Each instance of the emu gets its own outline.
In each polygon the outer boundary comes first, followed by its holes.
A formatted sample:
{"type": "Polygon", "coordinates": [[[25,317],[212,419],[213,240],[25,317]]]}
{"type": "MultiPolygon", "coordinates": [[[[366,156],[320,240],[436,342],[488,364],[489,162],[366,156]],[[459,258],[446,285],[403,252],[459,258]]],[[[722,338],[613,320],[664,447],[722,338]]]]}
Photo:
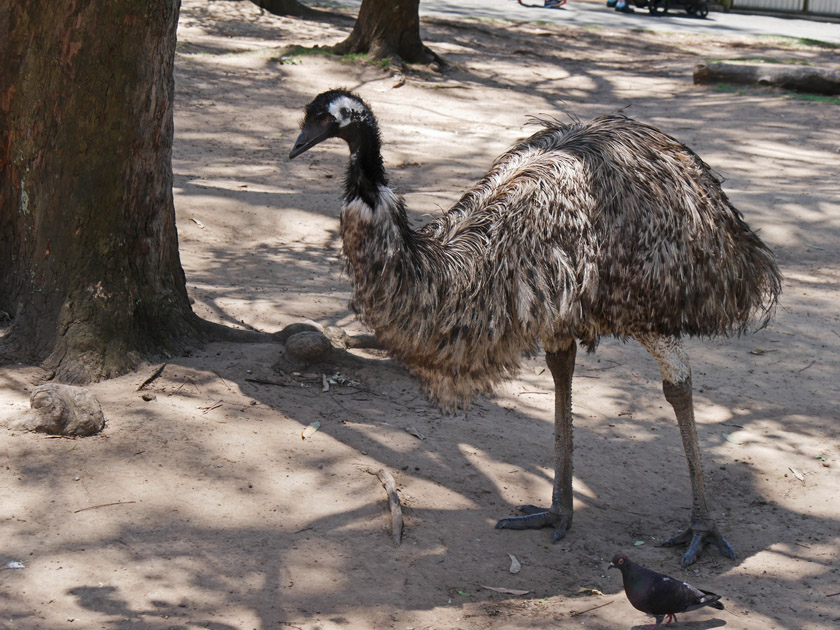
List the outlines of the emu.
{"type": "Polygon", "coordinates": [[[690,566],[709,542],[733,560],[736,552],[719,531],[708,510],[693,410],[691,374],[681,337],[739,334],[751,326],[762,327],[769,321],[780,293],[781,278],[771,253],[731,204],[709,166],[690,149],[655,128],[621,115],[602,116],[587,123],[540,120],[542,128],[498,157],[486,175],[443,216],[416,230],[409,225],[403,201],[388,187],[377,120],[365,101],[349,91],[338,89],[319,94],[307,107],[290,160],[328,138],[343,138],[351,151],[339,223],[343,252],[353,287],[351,305],[384,346],[419,378],[430,397],[444,408],[462,405],[516,370],[523,354],[535,351],[541,341],[555,385],[554,481],[550,507],[520,506],[521,516],[501,519],[496,528],[523,529],[553,527],[555,542],[571,527],[573,517],[571,388],[577,342],[592,351],[604,335],[637,340],[659,363],[665,397],[675,411],[687,459],[692,490],[691,518],[688,528],[667,540],[665,546],[688,545],[680,564],[690,566]]]}

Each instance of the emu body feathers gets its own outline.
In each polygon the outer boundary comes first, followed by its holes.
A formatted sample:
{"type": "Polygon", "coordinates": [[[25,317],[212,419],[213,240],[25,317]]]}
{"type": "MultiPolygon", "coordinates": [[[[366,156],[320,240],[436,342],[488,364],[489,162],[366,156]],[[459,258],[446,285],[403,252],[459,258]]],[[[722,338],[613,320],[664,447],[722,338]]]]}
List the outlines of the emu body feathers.
{"type": "Polygon", "coordinates": [[[370,110],[358,99],[359,105],[347,112],[362,127],[347,138],[352,154],[341,217],[343,249],[354,288],[353,306],[383,344],[420,378],[431,397],[447,407],[468,401],[479,391],[485,391],[518,367],[522,354],[536,349],[538,342],[573,337],[594,348],[601,336],[738,334],[754,320],[759,327],[766,323],[780,289],[780,279],[769,251],[732,206],[710,168],[693,151],[654,128],[620,115],[600,117],[588,123],[565,124],[541,120],[544,128],[500,156],[487,174],[442,217],[416,230],[410,229],[402,201],[388,188],[380,153],[378,128],[370,110]]]}

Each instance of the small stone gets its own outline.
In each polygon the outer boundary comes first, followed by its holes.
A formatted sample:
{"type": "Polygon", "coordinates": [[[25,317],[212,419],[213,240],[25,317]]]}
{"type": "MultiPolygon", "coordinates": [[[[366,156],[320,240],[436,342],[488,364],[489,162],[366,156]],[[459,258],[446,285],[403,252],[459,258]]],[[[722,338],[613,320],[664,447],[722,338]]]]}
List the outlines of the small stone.
{"type": "Polygon", "coordinates": [[[143,400],[148,402],[156,400],[156,394],[155,394],[151,392],[144,392],[141,396],[143,400]]]}
{"type": "Polygon", "coordinates": [[[309,364],[317,363],[325,359],[332,348],[330,341],[323,333],[314,331],[306,331],[293,334],[286,340],[285,347],[286,353],[289,358],[300,363],[309,364]]]}

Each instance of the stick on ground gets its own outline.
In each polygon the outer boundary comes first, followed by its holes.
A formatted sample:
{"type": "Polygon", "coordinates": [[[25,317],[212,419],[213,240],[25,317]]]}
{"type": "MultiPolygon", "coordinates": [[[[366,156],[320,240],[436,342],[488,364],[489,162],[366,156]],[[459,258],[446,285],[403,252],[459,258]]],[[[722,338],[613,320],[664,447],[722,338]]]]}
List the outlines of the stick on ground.
{"type": "Polygon", "coordinates": [[[400,546],[403,526],[403,519],[401,507],[394,480],[391,474],[384,469],[380,469],[377,473],[369,468],[365,472],[377,476],[386,490],[391,516],[391,527],[392,539],[395,546],[400,546]]]}
{"type": "Polygon", "coordinates": [[[167,364],[165,363],[160,366],[160,367],[156,369],[154,373],[141,384],[135,391],[141,391],[150,384],[161,375],[163,371],[167,364]]]}

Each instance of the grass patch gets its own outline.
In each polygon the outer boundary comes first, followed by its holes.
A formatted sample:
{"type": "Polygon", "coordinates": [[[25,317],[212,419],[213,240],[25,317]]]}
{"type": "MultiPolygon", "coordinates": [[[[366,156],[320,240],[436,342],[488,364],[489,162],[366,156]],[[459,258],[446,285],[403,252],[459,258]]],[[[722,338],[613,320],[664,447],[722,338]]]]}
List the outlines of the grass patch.
{"type": "Polygon", "coordinates": [[[323,47],[312,48],[297,46],[281,49],[269,60],[288,65],[296,65],[301,63],[302,58],[310,56],[318,56],[333,59],[346,64],[355,64],[362,63],[378,67],[382,69],[387,69],[390,64],[389,58],[377,59],[372,57],[366,53],[352,53],[344,55],[337,55],[327,48],[323,47]]]}
{"type": "Polygon", "coordinates": [[[785,95],[792,100],[823,103],[838,106],[840,106],[840,97],[824,95],[801,93],[789,93],[785,95]]]}
{"type": "Polygon", "coordinates": [[[835,50],[840,49],[840,44],[807,38],[800,38],[776,35],[760,35],[759,37],[776,41],[782,43],[784,43],[792,47],[814,47],[835,50]]]}
{"type": "Polygon", "coordinates": [[[729,83],[717,83],[714,89],[718,92],[729,93],[733,93],[739,95],[745,95],[746,93],[744,89],[729,83]]]}
{"type": "Polygon", "coordinates": [[[798,65],[809,66],[813,65],[810,61],[799,59],[781,59],[766,57],[737,57],[739,58],[723,59],[711,59],[707,61],[710,63],[717,63],[721,62],[726,63],[738,63],[742,62],[753,63],[779,64],[784,65],[798,65]]]}
{"type": "Polygon", "coordinates": [[[756,87],[749,89],[742,86],[738,86],[728,83],[717,83],[713,89],[717,92],[734,94],[741,96],[752,94],[800,101],[821,103],[831,105],[840,106],[840,97],[807,93],[801,93],[768,88],[762,88],[756,87]]]}

